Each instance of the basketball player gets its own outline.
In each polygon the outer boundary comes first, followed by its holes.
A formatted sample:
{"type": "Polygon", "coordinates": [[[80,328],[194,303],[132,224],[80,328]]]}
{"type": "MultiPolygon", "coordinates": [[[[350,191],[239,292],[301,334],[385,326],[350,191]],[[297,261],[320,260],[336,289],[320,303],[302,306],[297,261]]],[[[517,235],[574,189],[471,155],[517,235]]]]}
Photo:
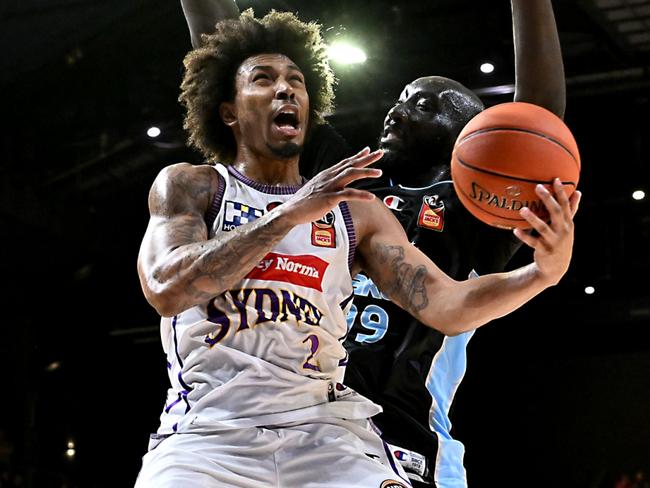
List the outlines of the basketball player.
{"type": "MultiPolygon", "coordinates": [[[[467,481],[463,461],[463,444],[452,438],[449,412],[455,393],[465,373],[466,347],[473,331],[450,338],[422,324],[386,298],[364,273],[354,277],[355,298],[348,319],[351,330],[344,344],[350,353],[345,381],[347,385],[383,406],[385,411],[372,419],[380,426],[415,486],[466,487],[467,481]]],[[[467,121],[483,109],[481,100],[463,85],[443,77],[425,77],[409,84],[387,116],[379,145],[386,153],[378,164],[384,169],[384,176],[364,186],[382,199],[399,220],[411,241],[454,279],[465,279],[471,275],[502,271],[521,243],[509,232],[488,227],[470,215],[459,202],[450,180],[449,163],[455,138],[467,121]]],[[[565,103],[564,75],[559,42],[550,0],[512,0],[516,80],[515,100],[538,104],[562,117],[565,103]]],[[[181,0],[194,47],[201,45],[200,34],[211,31],[218,19],[236,17],[239,12],[233,0],[181,0]]],[[[347,155],[344,143],[328,124],[318,126],[300,161],[302,174],[309,175],[332,164],[341,153],[347,155]]]]}

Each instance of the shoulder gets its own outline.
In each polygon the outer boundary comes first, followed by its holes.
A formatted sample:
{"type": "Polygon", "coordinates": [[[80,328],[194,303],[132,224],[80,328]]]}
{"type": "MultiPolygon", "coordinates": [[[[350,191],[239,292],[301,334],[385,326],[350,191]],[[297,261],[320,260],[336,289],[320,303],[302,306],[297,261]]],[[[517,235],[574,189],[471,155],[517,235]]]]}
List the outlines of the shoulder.
{"type": "Polygon", "coordinates": [[[370,201],[349,201],[348,205],[359,244],[365,239],[378,233],[387,234],[393,233],[400,235],[404,233],[403,229],[394,215],[384,204],[380,198],[375,198],[370,201]]]}
{"type": "Polygon", "coordinates": [[[196,165],[182,162],[170,165],[163,168],[158,174],[154,181],[149,194],[149,205],[151,213],[168,216],[184,213],[204,213],[208,209],[212,199],[218,188],[220,176],[212,166],[206,164],[196,165]]]}

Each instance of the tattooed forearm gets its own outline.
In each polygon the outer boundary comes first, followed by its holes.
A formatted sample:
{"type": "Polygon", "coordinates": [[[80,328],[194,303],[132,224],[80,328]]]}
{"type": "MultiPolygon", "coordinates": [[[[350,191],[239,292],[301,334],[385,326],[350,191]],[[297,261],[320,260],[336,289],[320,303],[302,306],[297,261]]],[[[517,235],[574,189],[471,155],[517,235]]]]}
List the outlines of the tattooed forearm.
{"type": "Polygon", "coordinates": [[[166,167],[157,178],[149,195],[149,204],[151,219],[143,240],[138,260],[138,270],[143,290],[148,300],[162,315],[170,316],[217,296],[243,278],[292,227],[281,211],[272,211],[255,221],[211,238],[204,218],[219,184],[218,175],[212,168],[179,164],[166,167]]]}
{"type": "Polygon", "coordinates": [[[414,266],[404,261],[404,249],[400,246],[394,246],[379,244],[374,251],[377,257],[377,262],[382,265],[387,266],[394,278],[387,288],[383,291],[393,299],[401,304],[405,309],[411,313],[416,313],[427,307],[429,301],[424,283],[427,272],[426,267],[422,265],[414,266]]]}
{"type": "Polygon", "coordinates": [[[261,218],[215,238],[181,246],[170,253],[156,269],[153,274],[154,279],[163,287],[173,291],[167,295],[174,301],[173,308],[180,311],[213,298],[234,285],[259,263],[264,256],[284,237],[290,228],[283,220],[270,213],[261,218]]]}

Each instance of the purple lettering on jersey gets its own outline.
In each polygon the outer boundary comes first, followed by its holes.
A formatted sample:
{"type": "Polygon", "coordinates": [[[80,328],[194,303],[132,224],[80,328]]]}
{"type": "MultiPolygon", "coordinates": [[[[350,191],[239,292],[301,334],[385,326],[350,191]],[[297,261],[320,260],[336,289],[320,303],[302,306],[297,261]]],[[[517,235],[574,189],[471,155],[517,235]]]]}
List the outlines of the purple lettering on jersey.
{"type": "MultiPolygon", "coordinates": [[[[261,288],[232,290],[227,293],[222,294],[221,298],[225,300],[229,297],[239,314],[240,324],[236,332],[244,330],[251,330],[249,313],[253,313],[253,308],[257,316],[255,325],[267,322],[286,322],[292,316],[297,323],[302,322],[311,326],[319,326],[324,315],[317,306],[295,293],[283,290],[279,293],[271,289],[261,288]]],[[[213,300],[207,307],[207,320],[219,326],[215,331],[209,333],[204,339],[211,347],[222,341],[231,328],[231,320],[223,311],[216,307],[213,300]]]]}
{"type": "MultiPolygon", "coordinates": [[[[207,343],[212,347],[221,341],[229,331],[230,327],[230,321],[223,311],[219,310],[214,304],[212,300],[207,307],[207,313],[208,315],[207,320],[215,324],[220,326],[216,334],[212,332],[206,336],[205,341],[207,343]]],[[[225,296],[225,293],[220,296],[225,296]]]]}
{"type": "Polygon", "coordinates": [[[309,361],[314,357],[318,350],[320,344],[318,337],[314,334],[312,334],[308,336],[303,341],[303,343],[310,342],[310,350],[311,354],[307,358],[303,366],[304,369],[309,369],[320,372],[322,370],[318,364],[313,364],[309,361]]]}
{"type": "Polygon", "coordinates": [[[299,307],[294,303],[295,295],[294,293],[292,298],[289,292],[283,289],[281,292],[282,297],[281,312],[280,320],[284,322],[284,321],[288,320],[288,316],[287,311],[293,315],[298,322],[302,319],[302,315],[299,307]]]}
{"type": "Polygon", "coordinates": [[[248,324],[246,306],[248,300],[253,290],[251,289],[244,289],[240,290],[233,290],[229,291],[232,299],[233,303],[239,312],[240,316],[240,325],[237,331],[240,331],[249,328],[248,324]],[[242,300],[238,300],[241,292],[243,292],[243,296],[242,300]]]}
{"type": "Polygon", "coordinates": [[[276,322],[280,311],[279,301],[275,292],[269,289],[255,289],[256,294],[255,301],[255,307],[258,316],[256,322],[258,324],[270,321],[276,322]],[[264,298],[268,296],[267,307],[264,298]],[[270,311],[270,317],[266,315],[266,311],[270,311]]]}
{"type": "Polygon", "coordinates": [[[318,326],[322,317],[322,314],[318,308],[305,299],[297,295],[293,295],[299,308],[303,311],[304,315],[304,321],[309,325],[318,326]]]}

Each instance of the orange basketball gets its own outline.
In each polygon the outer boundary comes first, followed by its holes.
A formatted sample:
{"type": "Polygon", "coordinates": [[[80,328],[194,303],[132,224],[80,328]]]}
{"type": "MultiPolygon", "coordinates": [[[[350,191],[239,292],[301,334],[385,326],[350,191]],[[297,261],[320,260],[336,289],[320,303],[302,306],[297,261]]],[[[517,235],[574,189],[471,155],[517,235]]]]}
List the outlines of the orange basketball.
{"type": "Polygon", "coordinates": [[[524,205],[545,220],[549,217],[545,207],[535,192],[535,185],[542,183],[552,192],[552,182],[555,177],[560,178],[568,196],[572,194],[577,187],[580,171],[580,156],[573,134],[562,120],[554,114],[540,106],[521,102],[508,102],[489,107],[475,117],[466,125],[457,138],[452,155],[451,172],[454,187],[461,202],[473,215],[488,225],[508,229],[529,227],[528,223],[519,215],[519,211],[524,205]]]}

